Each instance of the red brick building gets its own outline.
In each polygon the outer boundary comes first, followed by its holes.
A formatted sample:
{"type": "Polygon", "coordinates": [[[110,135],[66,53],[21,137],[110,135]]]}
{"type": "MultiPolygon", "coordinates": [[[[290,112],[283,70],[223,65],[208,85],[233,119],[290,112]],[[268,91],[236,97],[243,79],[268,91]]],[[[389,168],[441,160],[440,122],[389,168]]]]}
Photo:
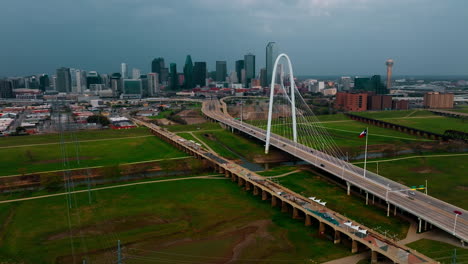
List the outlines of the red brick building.
{"type": "Polygon", "coordinates": [[[338,92],[336,95],[336,99],[334,107],[337,109],[347,111],[365,111],[367,110],[368,94],[366,93],[354,93],[338,92]]]}

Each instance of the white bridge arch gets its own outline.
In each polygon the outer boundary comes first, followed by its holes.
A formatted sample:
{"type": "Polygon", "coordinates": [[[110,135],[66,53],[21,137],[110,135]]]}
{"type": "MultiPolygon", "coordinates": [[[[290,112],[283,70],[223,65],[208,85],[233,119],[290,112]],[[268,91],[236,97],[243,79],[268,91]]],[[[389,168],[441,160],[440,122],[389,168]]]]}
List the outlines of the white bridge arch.
{"type": "Polygon", "coordinates": [[[283,53],[276,58],[273,69],[272,74],[272,78],[270,88],[270,94],[269,105],[268,118],[265,149],[265,154],[268,154],[269,150],[270,141],[271,135],[271,127],[273,106],[273,102],[276,78],[276,73],[278,64],[281,58],[285,58],[288,64],[289,69],[290,89],[291,110],[292,118],[293,141],[297,143],[297,125],[296,118],[295,95],[295,85],[293,72],[292,65],[291,61],[287,54],[283,53]]]}

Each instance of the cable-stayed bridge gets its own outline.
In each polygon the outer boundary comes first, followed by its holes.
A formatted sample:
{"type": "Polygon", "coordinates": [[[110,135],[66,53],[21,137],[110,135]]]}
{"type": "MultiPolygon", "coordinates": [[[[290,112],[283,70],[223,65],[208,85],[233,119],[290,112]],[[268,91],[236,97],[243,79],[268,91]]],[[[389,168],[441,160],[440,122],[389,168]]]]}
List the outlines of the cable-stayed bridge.
{"type": "Polygon", "coordinates": [[[269,147],[273,146],[323,170],[346,182],[349,194],[352,188],[365,192],[367,204],[369,199],[378,199],[387,204],[387,215],[396,214],[398,208],[417,217],[419,222],[419,231],[431,224],[458,238],[463,243],[468,242],[468,212],[463,209],[422,193],[418,192],[411,192],[409,187],[398,183],[356,166],[344,160],[345,156],[333,138],[321,124],[296,88],[294,82],[292,67],[287,55],[281,54],[277,59],[275,63],[271,85],[269,100],[262,99],[256,102],[251,106],[250,118],[241,111],[240,118],[234,118],[228,114],[226,105],[223,101],[209,100],[204,102],[202,110],[207,117],[223,124],[230,129],[239,131],[265,142],[265,152],[268,153],[269,147]],[[283,72],[276,73],[281,58],[285,58],[289,67],[289,79],[285,81],[283,72]]]}

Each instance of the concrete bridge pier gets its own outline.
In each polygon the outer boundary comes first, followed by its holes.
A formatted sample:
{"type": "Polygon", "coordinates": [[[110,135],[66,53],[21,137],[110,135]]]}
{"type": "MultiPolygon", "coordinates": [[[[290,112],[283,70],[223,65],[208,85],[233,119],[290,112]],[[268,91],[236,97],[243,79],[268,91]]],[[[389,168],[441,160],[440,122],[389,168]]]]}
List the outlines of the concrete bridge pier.
{"type": "Polygon", "coordinates": [[[350,195],[351,187],[351,186],[350,182],[346,182],[347,188],[347,195],[350,195]]]}
{"type": "Polygon", "coordinates": [[[245,189],[246,191],[250,191],[251,190],[252,184],[250,182],[246,181],[245,185],[245,189]]]}
{"type": "Polygon", "coordinates": [[[418,224],[419,222],[418,227],[418,233],[421,233],[422,223],[422,219],[420,218],[418,218],[418,224]]]}
{"type": "Polygon", "coordinates": [[[310,215],[306,214],[305,217],[305,226],[312,226],[312,220],[310,215]]]}
{"type": "Polygon", "coordinates": [[[368,202],[369,198],[368,200],[369,196],[369,194],[366,190],[366,205],[368,205],[368,202]]]}
{"type": "Polygon", "coordinates": [[[324,235],[325,233],[325,224],[323,222],[319,222],[319,233],[320,235],[324,235]]]}
{"type": "Polygon", "coordinates": [[[390,213],[390,204],[391,203],[387,202],[387,217],[389,217],[390,213]]]}
{"type": "Polygon", "coordinates": [[[293,219],[301,219],[299,212],[299,211],[300,210],[295,207],[293,207],[293,219]]]}
{"type": "Polygon", "coordinates": [[[378,263],[378,253],[377,251],[373,251],[372,249],[371,254],[371,264],[374,264],[378,263]]]}
{"type": "Polygon", "coordinates": [[[231,173],[231,181],[234,182],[237,180],[237,176],[233,173],[231,173]]]}
{"type": "Polygon", "coordinates": [[[339,244],[341,241],[341,232],[338,230],[334,230],[334,244],[339,244]]]}
{"type": "Polygon", "coordinates": [[[226,170],[225,173],[225,177],[228,178],[232,176],[229,174],[232,174],[230,171],[226,170]]]}
{"type": "Polygon", "coordinates": [[[240,186],[240,187],[244,185],[245,181],[243,178],[239,177],[238,178],[238,186],[240,186]]]}
{"type": "Polygon", "coordinates": [[[258,187],[254,185],[253,191],[253,195],[255,196],[259,195],[259,188],[258,187]]]}
{"type": "Polygon", "coordinates": [[[284,201],[282,201],[281,206],[281,212],[286,213],[288,212],[288,203],[284,201]]]}
{"type": "Polygon", "coordinates": [[[353,254],[358,252],[358,242],[356,240],[352,240],[352,247],[351,251],[353,254]]]}
{"type": "Polygon", "coordinates": [[[264,190],[262,190],[262,199],[263,201],[268,199],[268,192],[264,190]]]}
{"type": "Polygon", "coordinates": [[[277,197],[273,195],[271,199],[271,207],[276,207],[277,205],[278,200],[277,202],[278,197],[277,199],[277,197]]]}

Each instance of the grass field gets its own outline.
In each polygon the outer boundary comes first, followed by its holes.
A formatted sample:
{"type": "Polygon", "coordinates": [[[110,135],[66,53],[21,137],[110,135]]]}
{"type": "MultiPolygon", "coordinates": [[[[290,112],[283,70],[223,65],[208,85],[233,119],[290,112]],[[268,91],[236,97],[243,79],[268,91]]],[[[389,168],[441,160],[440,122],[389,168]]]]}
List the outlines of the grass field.
{"type": "MultiPolygon", "coordinates": [[[[350,255],[350,250],[339,245],[334,245],[329,241],[318,239],[316,228],[310,228],[280,212],[279,208],[272,209],[269,204],[245,192],[229,181],[221,178],[210,180],[191,180],[140,185],[117,189],[102,190],[96,193],[96,202],[88,206],[86,194],[76,194],[77,205],[70,209],[72,240],[77,264],[84,258],[88,258],[88,263],[112,263],[116,261],[115,251],[118,239],[122,241],[125,263],[176,263],[189,260],[199,263],[213,263],[226,262],[235,255],[239,263],[246,259],[256,259],[255,263],[270,263],[281,260],[291,263],[302,263],[321,262],[350,255]]],[[[9,263],[72,263],[70,234],[65,197],[60,196],[8,204],[0,204],[0,259],[9,263]]]]}
{"type": "MultiPolygon", "coordinates": [[[[123,130],[113,130],[109,129],[105,130],[85,130],[75,133],[78,140],[92,140],[112,138],[129,137],[134,137],[141,136],[150,135],[148,129],[143,127],[136,128],[123,130]]],[[[52,143],[56,143],[60,141],[59,134],[49,134],[45,135],[36,135],[9,137],[0,137],[0,147],[15,146],[22,145],[35,144],[52,143]]],[[[66,133],[64,139],[69,142],[73,140],[70,133],[66,133]]]]}
{"type": "Polygon", "coordinates": [[[447,130],[456,130],[466,132],[468,132],[468,122],[461,119],[448,117],[439,116],[432,113],[426,110],[413,110],[414,114],[411,114],[412,109],[407,111],[394,111],[372,112],[367,112],[355,113],[355,114],[385,121],[392,123],[406,126],[424,130],[436,133],[443,134],[447,130]],[[407,117],[410,113],[411,115],[407,117]]]}
{"type": "Polygon", "coordinates": [[[173,132],[181,132],[192,131],[211,130],[220,130],[222,129],[219,123],[206,122],[206,123],[195,124],[189,125],[177,125],[163,126],[166,128],[170,131],[173,132]]]}
{"type": "Polygon", "coordinates": [[[290,189],[307,197],[314,196],[323,201],[327,202],[326,206],[331,209],[336,211],[354,220],[371,228],[379,226],[381,231],[388,230],[391,235],[397,235],[401,239],[405,237],[409,226],[408,222],[392,217],[387,217],[385,210],[374,207],[370,205],[366,206],[363,199],[353,196],[347,196],[345,190],[331,183],[324,180],[318,176],[308,171],[303,171],[288,175],[283,177],[277,178],[280,184],[290,189]]]}
{"type": "Polygon", "coordinates": [[[455,263],[464,263],[468,262],[468,249],[465,248],[455,247],[449,244],[444,243],[436,241],[426,239],[422,239],[409,244],[410,247],[441,263],[442,264],[447,264],[452,263],[454,251],[456,248],[457,262],[455,263]]]}
{"type": "MultiPolygon", "coordinates": [[[[427,178],[428,182],[428,187],[429,195],[430,195],[468,210],[468,197],[467,193],[468,187],[468,178],[466,172],[468,168],[468,156],[457,156],[435,157],[427,157],[397,160],[385,162],[378,162],[379,174],[393,180],[409,186],[418,185],[424,185],[427,178]]],[[[367,164],[367,169],[376,173],[377,167],[376,159],[367,164]]],[[[357,165],[363,167],[363,163],[357,165]]]]}
{"type": "MultiPolygon", "coordinates": [[[[94,141],[86,142],[80,142],[79,147],[79,154],[80,158],[79,165],[76,161],[76,151],[75,144],[71,143],[65,144],[68,157],[72,159],[69,164],[71,168],[112,165],[130,162],[144,161],[167,158],[182,157],[186,155],[169,144],[151,135],[147,129],[131,129],[119,131],[112,130],[90,131],[77,132],[76,136],[82,140],[92,139],[94,141]]],[[[1,158],[0,167],[0,176],[42,171],[46,171],[63,169],[60,144],[19,146],[25,144],[17,139],[13,138],[2,138],[0,141],[5,139],[4,146],[11,146],[7,148],[0,148],[0,154],[1,158]]],[[[59,141],[58,135],[44,135],[38,136],[24,137],[28,144],[54,143],[59,141]]],[[[72,141],[71,137],[67,135],[67,141],[72,141]]]]}

